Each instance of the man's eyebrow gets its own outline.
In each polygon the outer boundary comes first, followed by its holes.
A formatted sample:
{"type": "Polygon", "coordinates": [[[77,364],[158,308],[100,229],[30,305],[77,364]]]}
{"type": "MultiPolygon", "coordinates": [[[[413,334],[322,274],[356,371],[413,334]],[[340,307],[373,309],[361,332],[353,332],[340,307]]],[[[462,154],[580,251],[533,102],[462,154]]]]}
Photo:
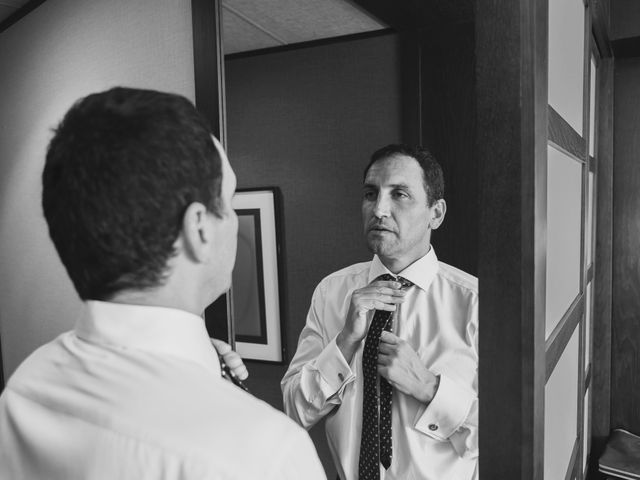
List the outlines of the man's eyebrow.
{"type": "MultiPolygon", "coordinates": [[[[385,185],[384,187],[390,188],[393,189],[403,189],[410,190],[411,188],[408,184],[404,183],[396,183],[398,184],[385,185]]],[[[365,183],[364,185],[363,183],[363,189],[377,189],[380,187],[377,185],[369,183],[365,183]]]]}
{"type": "Polygon", "coordinates": [[[394,189],[405,189],[410,190],[411,188],[408,184],[404,183],[399,183],[397,184],[392,184],[390,187],[394,189]]]}

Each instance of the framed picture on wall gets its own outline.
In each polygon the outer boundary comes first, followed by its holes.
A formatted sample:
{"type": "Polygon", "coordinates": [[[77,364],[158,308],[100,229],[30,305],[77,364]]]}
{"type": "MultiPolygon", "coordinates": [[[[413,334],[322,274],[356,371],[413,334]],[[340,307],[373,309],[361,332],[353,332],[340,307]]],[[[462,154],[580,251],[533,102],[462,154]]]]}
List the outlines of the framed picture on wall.
{"type": "Polygon", "coordinates": [[[283,295],[280,232],[280,192],[276,187],[255,189],[241,189],[236,192],[233,201],[233,207],[238,217],[238,244],[231,289],[224,297],[219,299],[206,310],[205,318],[209,332],[217,338],[233,338],[236,351],[245,359],[273,362],[282,362],[286,360],[283,335],[281,299],[283,295]]]}

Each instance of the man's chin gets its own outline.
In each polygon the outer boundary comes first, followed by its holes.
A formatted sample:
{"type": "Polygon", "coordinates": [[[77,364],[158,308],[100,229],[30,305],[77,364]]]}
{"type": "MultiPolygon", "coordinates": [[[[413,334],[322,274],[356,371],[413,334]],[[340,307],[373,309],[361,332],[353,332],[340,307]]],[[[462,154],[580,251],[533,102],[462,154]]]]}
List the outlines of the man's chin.
{"type": "Polygon", "coordinates": [[[370,252],[379,256],[386,256],[386,254],[390,252],[391,246],[387,243],[378,238],[371,238],[370,235],[367,239],[367,245],[370,252]]]}

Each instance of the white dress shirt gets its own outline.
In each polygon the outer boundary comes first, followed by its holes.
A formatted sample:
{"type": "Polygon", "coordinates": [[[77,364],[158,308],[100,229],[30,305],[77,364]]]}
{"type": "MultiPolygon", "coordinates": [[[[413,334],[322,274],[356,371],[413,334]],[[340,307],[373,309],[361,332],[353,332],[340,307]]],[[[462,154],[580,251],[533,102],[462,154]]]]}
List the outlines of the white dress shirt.
{"type": "Polygon", "coordinates": [[[86,315],[79,320],[74,330],[63,334],[28,357],[9,380],[0,400],[0,479],[63,480],[86,479],[131,480],[222,479],[326,479],[324,472],[307,433],[284,415],[222,378],[217,354],[211,345],[202,318],[180,310],[89,301],[86,315]]]}
{"type": "MultiPolygon", "coordinates": [[[[381,478],[388,480],[465,480],[477,477],[478,435],[477,367],[478,363],[478,290],[477,278],[438,261],[432,247],[429,253],[398,274],[416,284],[407,290],[405,301],[395,312],[392,331],[411,345],[429,370],[440,376],[440,385],[434,398],[428,406],[394,389],[392,406],[393,452],[392,464],[386,472],[381,465],[381,478]]],[[[334,273],[323,279],[315,290],[305,326],[300,336],[297,351],[282,381],[285,411],[305,428],[309,428],[325,415],[328,442],[339,473],[344,480],[357,480],[362,418],[362,359],[363,341],[349,365],[336,345],[336,337],[343,328],[353,290],[366,286],[382,274],[389,273],[377,256],[370,262],[356,264],[334,273]]]]}

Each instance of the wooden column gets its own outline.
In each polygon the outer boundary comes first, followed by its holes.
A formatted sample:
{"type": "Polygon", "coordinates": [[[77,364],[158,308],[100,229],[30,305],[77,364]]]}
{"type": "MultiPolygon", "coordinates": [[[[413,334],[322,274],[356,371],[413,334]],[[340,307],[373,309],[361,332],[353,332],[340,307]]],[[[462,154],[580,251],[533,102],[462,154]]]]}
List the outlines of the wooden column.
{"type": "Polygon", "coordinates": [[[546,258],[546,197],[548,4],[544,1],[516,0],[509,2],[476,0],[476,91],[477,95],[476,148],[480,171],[479,273],[480,283],[480,478],[543,479],[544,436],[545,339],[544,333],[546,258]]]}

